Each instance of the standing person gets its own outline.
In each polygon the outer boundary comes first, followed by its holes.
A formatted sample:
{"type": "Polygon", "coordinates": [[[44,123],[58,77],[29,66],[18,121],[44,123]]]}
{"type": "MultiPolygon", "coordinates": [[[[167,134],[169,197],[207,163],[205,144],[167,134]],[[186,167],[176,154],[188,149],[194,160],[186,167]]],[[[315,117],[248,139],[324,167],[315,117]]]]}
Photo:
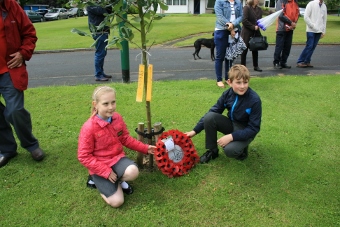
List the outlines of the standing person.
{"type": "Polygon", "coordinates": [[[186,133],[187,136],[192,137],[205,130],[205,145],[207,150],[200,158],[200,163],[206,163],[219,156],[219,151],[218,146],[222,147],[226,156],[232,158],[239,160],[245,160],[248,156],[248,146],[260,130],[262,112],[261,101],[256,92],[249,87],[250,74],[247,68],[242,65],[235,65],[230,68],[229,75],[228,84],[230,88],[221,94],[222,95],[206,114],[202,117],[192,131],[186,133]],[[217,139],[217,133],[220,132],[224,134],[221,138],[217,139]],[[222,115],[225,109],[228,111],[227,116],[222,115]]]}
{"type": "Polygon", "coordinates": [[[0,97],[4,99],[6,106],[0,100],[0,167],[5,166],[9,160],[17,155],[17,144],[15,140],[11,125],[13,127],[20,142],[22,147],[31,153],[32,158],[37,161],[41,161],[44,157],[44,151],[40,149],[38,140],[32,135],[32,124],[30,114],[24,107],[24,90],[26,90],[28,85],[28,74],[25,61],[29,61],[32,56],[35,46],[37,40],[35,28],[19,4],[13,0],[0,0],[0,97]]]}
{"type": "Polygon", "coordinates": [[[131,181],[136,179],[139,175],[139,171],[136,163],[126,157],[123,148],[124,146],[132,150],[136,150],[145,154],[153,154],[156,147],[151,145],[146,145],[130,136],[125,123],[121,115],[116,112],[116,92],[113,88],[106,86],[102,86],[95,89],[92,96],[92,115],[83,125],[80,132],[78,146],[78,159],[88,170],[96,187],[105,201],[107,203],[113,207],[120,207],[124,202],[124,198],[123,191],[128,194],[132,194],[132,187],[125,181],[131,181]]]}
{"type": "Polygon", "coordinates": [[[95,49],[96,49],[94,58],[95,72],[95,81],[108,81],[112,76],[104,74],[104,61],[107,54],[107,50],[106,47],[108,43],[108,38],[110,33],[110,29],[108,26],[104,26],[99,30],[97,30],[96,26],[100,25],[105,18],[105,14],[111,13],[111,8],[109,7],[104,8],[99,5],[96,5],[87,7],[88,17],[88,22],[90,30],[92,34],[93,39],[97,41],[95,45],[95,49]]]}
{"type": "Polygon", "coordinates": [[[303,67],[301,68],[310,67],[314,67],[310,64],[311,58],[320,38],[323,38],[326,32],[327,12],[327,8],[323,0],[314,0],[307,4],[305,12],[304,19],[306,23],[306,34],[307,38],[306,45],[299,58],[297,62],[297,67],[303,67]]]}
{"type": "Polygon", "coordinates": [[[215,12],[216,16],[216,22],[214,35],[214,39],[216,50],[215,67],[215,71],[217,79],[217,86],[222,88],[226,87],[225,86],[222,80],[223,61],[225,61],[225,81],[229,80],[228,79],[228,72],[231,66],[233,61],[225,59],[226,52],[226,48],[229,47],[229,43],[230,37],[234,38],[237,31],[239,32],[241,28],[240,24],[242,20],[242,13],[243,15],[242,6],[240,0],[216,0],[214,7],[215,12]]]}
{"type": "MultiPolygon", "coordinates": [[[[245,66],[246,66],[246,62],[247,54],[249,47],[249,41],[251,37],[256,36],[254,37],[262,36],[260,30],[259,26],[257,24],[257,20],[262,18],[262,10],[259,6],[258,8],[259,0],[247,0],[247,4],[243,9],[243,15],[241,36],[243,39],[247,47],[243,52],[241,56],[241,64],[245,66]]],[[[262,72],[262,70],[258,65],[258,51],[252,51],[252,57],[254,70],[257,71],[262,72]]]]}
{"type": "Polygon", "coordinates": [[[296,0],[278,0],[276,6],[276,11],[283,9],[282,13],[280,15],[277,20],[276,37],[276,41],[273,65],[274,63],[274,69],[279,69],[286,68],[290,70],[291,66],[287,65],[287,60],[289,56],[291,48],[293,36],[293,32],[296,27],[297,22],[299,17],[299,7],[296,0]]]}

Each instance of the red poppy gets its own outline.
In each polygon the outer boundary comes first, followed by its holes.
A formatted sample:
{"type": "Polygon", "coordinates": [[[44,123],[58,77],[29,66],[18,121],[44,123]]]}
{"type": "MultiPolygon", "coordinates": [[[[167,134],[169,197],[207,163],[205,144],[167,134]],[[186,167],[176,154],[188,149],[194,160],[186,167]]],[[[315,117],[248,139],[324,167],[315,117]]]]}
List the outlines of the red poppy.
{"type": "Polygon", "coordinates": [[[155,150],[154,155],[158,167],[162,172],[162,173],[166,175],[170,178],[184,175],[188,173],[190,169],[194,167],[195,164],[199,162],[199,157],[191,140],[188,136],[181,132],[177,130],[171,130],[162,133],[158,140],[156,144],[157,149],[155,150]],[[162,140],[167,138],[171,136],[173,140],[174,144],[174,149],[167,151],[166,146],[162,140]]]}

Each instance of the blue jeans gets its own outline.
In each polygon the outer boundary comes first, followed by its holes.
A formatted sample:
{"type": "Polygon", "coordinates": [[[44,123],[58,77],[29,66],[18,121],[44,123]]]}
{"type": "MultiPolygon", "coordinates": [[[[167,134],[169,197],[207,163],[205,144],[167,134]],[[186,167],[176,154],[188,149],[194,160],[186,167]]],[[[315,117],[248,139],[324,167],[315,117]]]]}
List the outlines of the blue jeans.
{"type": "Polygon", "coordinates": [[[287,60],[289,56],[291,48],[293,36],[293,31],[279,31],[277,32],[276,33],[276,42],[274,54],[274,59],[273,63],[274,65],[276,64],[283,65],[287,63],[287,60]]]}
{"type": "Polygon", "coordinates": [[[97,42],[95,46],[96,49],[94,58],[95,70],[95,77],[98,78],[103,78],[105,74],[104,71],[103,66],[104,68],[104,61],[107,54],[107,52],[106,47],[108,43],[107,38],[108,40],[108,33],[103,33],[101,34],[95,35],[94,34],[93,39],[98,41],[97,42]]]}
{"type": "Polygon", "coordinates": [[[306,34],[307,38],[306,45],[299,58],[297,62],[298,63],[306,63],[306,64],[311,62],[311,58],[316,47],[318,43],[322,33],[318,33],[308,32],[306,34]]]}
{"type": "Polygon", "coordinates": [[[214,39],[216,50],[215,67],[215,71],[217,79],[217,83],[218,82],[222,81],[222,75],[223,61],[225,61],[225,80],[229,79],[228,78],[228,73],[230,68],[231,68],[233,62],[234,61],[225,59],[226,52],[226,48],[229,47],[228,38],[230,34],[231,33],[227,30],[216,30],[214,33],[214,39]]]}
{"type": "Polygon", "coordinates": [[[31,152],[39,147],[38,140],[33,136],[32,131],[32,126],[30,114],[24,107],[24,92],[18,90],[14,87],[10,77],[9,71],[5,73],[0,75],[0,94],[3,98],[5,100],[6,106],[0,101],[0,152],[6,156],[13,156],[16,152],[17,148],[17,144],[15,140],[11,126],[12,125],[20,142],[22,147],[31,152]]]}

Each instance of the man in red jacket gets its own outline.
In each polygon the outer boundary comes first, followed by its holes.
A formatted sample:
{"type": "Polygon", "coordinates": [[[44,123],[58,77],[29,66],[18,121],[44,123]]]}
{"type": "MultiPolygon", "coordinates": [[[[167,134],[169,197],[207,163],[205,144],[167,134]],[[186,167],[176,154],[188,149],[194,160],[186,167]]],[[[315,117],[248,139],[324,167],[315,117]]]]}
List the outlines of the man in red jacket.
{"type": "Polygon", "coordinates": [[[28,75],[25,62],[29,60],[32,56],[35,46],[37,40],[35,28],[25,13],[17,2],[13,0],[0,0],[0,96],[5,100],[5,106],[0,99],[0,167],[6,165],[10,159],[17,155],[17,144],[15,140],[11,126],[12,125],[21,144],[21,146],[31,153],[32,158],[37,161],[41,161],[44,157],[44,152],[40,149],[38,140],[32,135],[32,126],[30,114],[24,107],[24,92],[27,88],[28,82],[28,75]]]}

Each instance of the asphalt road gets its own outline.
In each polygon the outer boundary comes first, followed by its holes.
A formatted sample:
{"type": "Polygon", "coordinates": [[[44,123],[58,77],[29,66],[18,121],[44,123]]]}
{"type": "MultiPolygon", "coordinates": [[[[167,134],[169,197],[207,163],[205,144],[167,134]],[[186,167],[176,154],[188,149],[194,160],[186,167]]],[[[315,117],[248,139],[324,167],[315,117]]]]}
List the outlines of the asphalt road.
{"type": "MultiPolygon", "coordinates": [[[[38,52],[34,54],[31,60],[27,62],[29,75],[29,87],[33,87],[57,85],[71,85],[84,84],[107,83],[94,81],[94,50],[78,50],[76,51],[46,52],[38,52]]],[[[153,64],[154,70],[153,76],[155,80],[185,80],[208,79],[215,79],[214,67],[214,63],[210,58],[209,49],[202,47],[200,55],[203,58],[199,60],[194,60],[193,55],[194,47],[177,48],[161,47],[153,47],[150,51],[151,55],[149,61],[153,64]]],[[[259,66],[264,70],[261,73],[254,71],[252,65],[251,53],[248,51],[247,61],[247,65],[250,70],[251,76],[263,77],[268,76],[305,75],[340,74],[340,45],[318,45],[312,58],[312,64],[315,68],[296,68],[296,61],[304,47],[303,45],[293,45],[291,51],[287,64],[293,67],[290,69],[285,69],[277,70],[273,69],[273,58],[274,46],[270,45],[268,50],[259,52],[259,66]]],[[[121,58],[119,50],[109,50],[105,62],[104,68],[106,73],[113,76],[112,82],[122,82],[121,58]]],[[[130,61],[130,82],[137,82],[138,66],[141,62],[140,54],[139,50],[134,49],[129,51],[130,61]]],[[[240,57],[234,61],[234,64],[240,63],[240,57]]]]}

